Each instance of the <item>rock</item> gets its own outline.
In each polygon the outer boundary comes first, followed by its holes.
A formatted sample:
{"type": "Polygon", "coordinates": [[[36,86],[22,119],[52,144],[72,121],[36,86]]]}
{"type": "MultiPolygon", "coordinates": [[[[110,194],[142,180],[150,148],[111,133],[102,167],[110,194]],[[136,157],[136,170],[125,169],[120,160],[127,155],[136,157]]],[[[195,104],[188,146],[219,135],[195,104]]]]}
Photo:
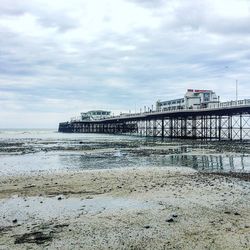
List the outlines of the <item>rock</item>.
{"type": "Polygon", "coordinates": [[[172,217],[177,218],[179,216],[177,214],[173,214],[172,217]]]}
{"type": "Polygon", "coordinates": [[[146,229],[149,229],[150,227],[151,226],[147,225],[143,227],[146,229]]]}
{"type": "Polygon", "coordinates": [[[38,245],[47,243],[52,241],[53,233],[52,231],[47,233],[38,231],[39,232],[24,233],[26,234],[14,236],[16,237],[14,244],[34,243],[36,243],[38,245]]]}
{"type": "Polygon", "coordinates": [[[17,223],[17,219],[15,219],[11,222],[16,223],[17,223]]]}
{"type": "Polygon", "coordinates": [[[62,200],[62,197],[58,197],[58,200],[62,200]]]}
{"type": "Polygon", "coordinates": [[[70,225],[66,223],[63,224],[60,224],[54,225],[54,228],[59,228],[68,227],[70,225]]]}
{"type": "Polygon", "coordinates": [[[172,218],[168,218],[170,219],[166,219],[166,223],[167,222],[171,223],[174,222],[174,219],[172,218]]]}
{"type": "Polygon", "coordinates": [[[235,212],[234,215],[238,215],[236,216],[241,215],[237,212],[235,212]]]}
{"type": "Polygon", "coordinates": [[[226,211],[223,213],[227,214],[231,214],[231,212],[230,211],[226,211]]]}

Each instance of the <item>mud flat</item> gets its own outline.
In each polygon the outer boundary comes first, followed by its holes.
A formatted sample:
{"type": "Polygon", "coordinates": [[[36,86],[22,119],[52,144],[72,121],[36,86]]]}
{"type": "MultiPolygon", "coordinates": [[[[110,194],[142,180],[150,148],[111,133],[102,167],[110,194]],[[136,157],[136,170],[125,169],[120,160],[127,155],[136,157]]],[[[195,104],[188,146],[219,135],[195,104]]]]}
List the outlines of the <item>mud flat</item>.
{"type": "Polygon", "coordinates": [[[0,249],[249,249],[250,243],[250,186],[249,179],[243,179],[230,176],[207,174],[202,174],[188,168],[145,168],[100,170],[29,175],[0,177],[0,249]]]}

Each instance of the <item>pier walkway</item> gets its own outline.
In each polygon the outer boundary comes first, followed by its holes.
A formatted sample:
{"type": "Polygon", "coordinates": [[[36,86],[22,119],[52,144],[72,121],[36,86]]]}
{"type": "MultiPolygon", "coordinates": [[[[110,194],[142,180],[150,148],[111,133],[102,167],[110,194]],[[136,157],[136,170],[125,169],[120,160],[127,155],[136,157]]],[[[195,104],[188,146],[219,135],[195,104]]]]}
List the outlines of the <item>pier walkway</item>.
{"type": "Polygon", "coordinates": [[[110,117],[106,119],[91,121],[79,121],[75,120],[70,122],[59,123],[59,132],[78,133],[98,133],[121,134],[126,134],[167,138],[183,138],[198,139],[221,140],[250,140],[250,100],[241,100],[236,102],[236,101],[221,103],[216,108],[194,109],[184,109],[168,111],[136,113],[110,117]]]}

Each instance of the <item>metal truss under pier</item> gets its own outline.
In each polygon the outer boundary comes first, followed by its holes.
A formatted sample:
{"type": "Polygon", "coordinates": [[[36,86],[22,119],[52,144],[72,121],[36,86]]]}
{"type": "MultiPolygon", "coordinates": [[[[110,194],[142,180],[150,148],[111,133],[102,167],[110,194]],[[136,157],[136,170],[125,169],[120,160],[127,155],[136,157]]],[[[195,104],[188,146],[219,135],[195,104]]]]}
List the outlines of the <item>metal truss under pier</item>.
{"type": "Polygon", "coordinates": [[[77,121],[60,123],[58,132],[79,133],[96,133],[119,134],[126,134],[144,136],[168,138],[193,139],[218,140],[250,140],[250,105],[246,105],[244,106],[238,106],[227,108],[222,108],[198,110],[182,110],[170,112],[155,112],[138,114],[127,116],[121,116],[95,121],[77,121]]]}

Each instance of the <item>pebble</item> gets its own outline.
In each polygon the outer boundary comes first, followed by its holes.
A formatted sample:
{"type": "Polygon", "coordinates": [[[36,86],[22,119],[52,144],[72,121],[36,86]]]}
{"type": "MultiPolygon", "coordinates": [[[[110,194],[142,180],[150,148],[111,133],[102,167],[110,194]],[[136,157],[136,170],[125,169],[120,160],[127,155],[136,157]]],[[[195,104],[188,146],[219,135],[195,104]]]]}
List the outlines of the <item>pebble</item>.
{"type": "Polygon", "coordinates": [[[174,219],[172,218],[168,218],[170,219],[166,219],[166,223],[167,222],[171,223],[174,222],[174,219]]]}

